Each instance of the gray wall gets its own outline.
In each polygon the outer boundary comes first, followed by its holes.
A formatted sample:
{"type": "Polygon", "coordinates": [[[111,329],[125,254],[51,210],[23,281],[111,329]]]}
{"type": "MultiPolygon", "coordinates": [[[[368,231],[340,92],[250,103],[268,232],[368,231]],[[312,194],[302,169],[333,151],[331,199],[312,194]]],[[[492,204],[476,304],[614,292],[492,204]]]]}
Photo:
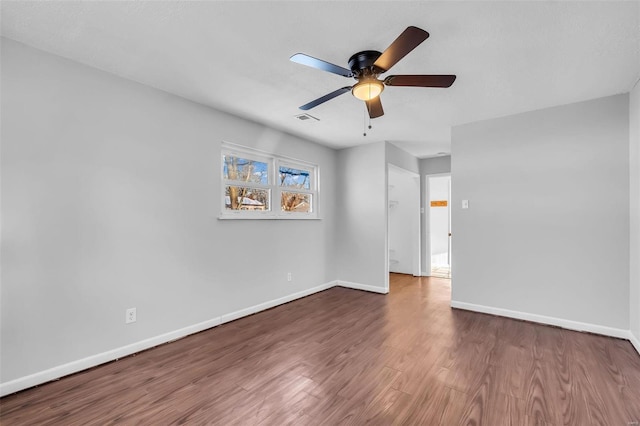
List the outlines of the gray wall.
{"type": "Polygon", "coordinates": [[[338,158],[338,177],[339,187],[336,193],[339,219],[337,238],[338,266],[337,274],[341,281],[349,282],[373,291],[388,292],[388,274],[386,274],[388,260],[387,245],[387,184],[385,150],[385,143],[381,142],[362,146],[340,150],[338,158]]]}
{"type": "Polygon", "coordinates": [[[630,216],[631,220],[630,245],[630,329],[635,338],[634,344],[640,352],[640,83],[637,82],[635,87],[630,94],[630,144],[629,148],[630,168],[630,216]]]}
{"type": "Polygon", "coordinates": [[[385,142],[386,157],[386,161],[388,164],[392,164],[403,169],[416,173],[420,173],[420,162],[417,158],[405,151],[389,142],[385,142]]]}
{"type": "MultiPolygon", "coordinates": [[[[168,94],[2,38],[2,126],[1,191],[2,195],[1,382],[5,382],[97,354],[336,280],[335,256],[335,225],[336,155],[335,151],[193,103],[168,94]],[[220,141],[233,142],[316,163],[321,172],[320,220],[220,220],[220,141]],[[137,307],[138,321],[125,326],[125,308],[137,307]],[[293,273],[293,283],[285,280],[288,271],[293,273]]],[[[384,163],[380,158],[378,167],[384,179],[384,163]]],[[[383,266],[383,261],[371,258],[371,264],[383,266]]],[[[384,235],[376,224],[375,233],[384,235]]],[[[355,269],[352,276],[361,277],[355,269]]]]}
{"type": "Polygon", "coordinates": [[[446,156],[429,158],[421,159],[419,162],[420,175],[424,176],[445,173],[451,173],[451,155],[446,156]]]}
{"type": "Polygon", "coordinates": [[[454,127],[452,135],[452,209],[454,270],[452,285],[452,301],[625,330],[629,330],[629,102],[627,94],[454,127]],[[469,200],[469,210],[460,209],[462,199],[469,200]]]}

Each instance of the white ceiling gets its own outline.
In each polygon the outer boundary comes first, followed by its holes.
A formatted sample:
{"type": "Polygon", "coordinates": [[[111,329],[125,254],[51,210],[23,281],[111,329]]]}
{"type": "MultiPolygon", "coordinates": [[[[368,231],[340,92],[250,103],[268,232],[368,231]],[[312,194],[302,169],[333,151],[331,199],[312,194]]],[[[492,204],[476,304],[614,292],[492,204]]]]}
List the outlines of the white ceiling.
{"type": "Polygon", "coordinates": [[[202,103],[337,148],[387,140],[422,158],[450,150],[450,126],[630,91],[640,76],[640,1],[613,2],[405,2],[401,1],[373,2],[267,1],[255,2],[2,2],[2,35],[27,44],[202,103]],[[347,93],[309,111],[321,121],[299,121],[293,117],[301,112],[297,107],[340,87],[354,84],[352,80],[290,62],[288,58],[299,51],[348,68],[347,59],[355,52],[369,49],[383,51],[409,24],[421,27],[432,35],[386,74],[457,74],[457,80],[450,89],[388,87],[381,96],[386,115],[372,121],[373,129],[363,138],[364,105],[347,93]]]}

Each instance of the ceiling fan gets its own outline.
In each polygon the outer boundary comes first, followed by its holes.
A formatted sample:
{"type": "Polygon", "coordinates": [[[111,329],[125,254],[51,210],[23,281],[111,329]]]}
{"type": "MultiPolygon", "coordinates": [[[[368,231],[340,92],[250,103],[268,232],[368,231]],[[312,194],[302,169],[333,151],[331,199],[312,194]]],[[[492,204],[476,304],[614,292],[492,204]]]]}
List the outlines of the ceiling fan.
{"type": "Polygon", "coordinates": [[[349,78],[353,77],[358,81],[355,85],[343,87],[299,107],[302,110],[308,110],[349,91],[357,98],[365,102],[370,118],[377,118],[384,114],[381,101],[379,96],[386,86],[433,87],[449,88],[456,79],[456,75],[391,75],[382,80],[377,78],[387,71],[425,40],[429,37],[429,33],[417,27],[408,26],[384,52],[369,50],[356,53],[349,58],[348,62],[350,70],[302,53],[291,56],[290,60],[294,62],[349,78]]]}

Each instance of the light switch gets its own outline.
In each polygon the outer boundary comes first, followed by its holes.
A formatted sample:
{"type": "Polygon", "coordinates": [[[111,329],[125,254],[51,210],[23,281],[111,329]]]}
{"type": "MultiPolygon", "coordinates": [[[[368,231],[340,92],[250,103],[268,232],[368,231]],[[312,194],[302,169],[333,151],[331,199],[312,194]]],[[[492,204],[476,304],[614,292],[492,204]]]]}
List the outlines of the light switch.
{"type": "Polygon", "coordinates": [[[467,200],[462,200],[462,209],[468,209],[469,207],[469,201],[467,200]]]}

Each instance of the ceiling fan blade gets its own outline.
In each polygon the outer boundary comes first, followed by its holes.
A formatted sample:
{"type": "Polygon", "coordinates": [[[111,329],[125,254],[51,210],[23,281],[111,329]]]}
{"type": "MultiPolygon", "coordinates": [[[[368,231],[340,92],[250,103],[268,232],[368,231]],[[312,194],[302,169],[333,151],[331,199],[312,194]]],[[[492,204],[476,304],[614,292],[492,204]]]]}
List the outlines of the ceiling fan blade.
{"type": "Polygon", "coordinates": [[[394,76],[389,76],[384,80],[384,84],[388,86],[400,86],[423,87],[437,87],[446,88],[451,86],[456,79],[456,75],[392,75],[394,76]]]}
{"type": "Polygon", "coordinates": [[[429,33],[419,28],[412,26],[408,26],[397,38],[378,58],[373,65],[383,72],[387,71],[416,47],[429,37],[429,33]]]}
{"type": "Polygon", "coordinates": [[[381,116],[384,115],[384,111],[381,103],[380,96],[376,96],[378,97],[372,99],[368,101],[365,101],[370,118],[376,118],[381,116]]]}
{"type": "Polygon", "coordinates": [[[330,63],[310,56],[302,53],[297,53],[290,57],[291,61],[304,65],[321,70],[329,72],[346,77],[352,77],[353,75],[351,71],[347,69],[330,63]]]}
{"type": "Polygon", "coordinates": [[[319,98],[304,105],[299,107],[299,109],[304,110],[308,110],[313,108],[340,95],[341,95],[350,91],[352,87],[344,87],[334,91],[319,98]]]}

